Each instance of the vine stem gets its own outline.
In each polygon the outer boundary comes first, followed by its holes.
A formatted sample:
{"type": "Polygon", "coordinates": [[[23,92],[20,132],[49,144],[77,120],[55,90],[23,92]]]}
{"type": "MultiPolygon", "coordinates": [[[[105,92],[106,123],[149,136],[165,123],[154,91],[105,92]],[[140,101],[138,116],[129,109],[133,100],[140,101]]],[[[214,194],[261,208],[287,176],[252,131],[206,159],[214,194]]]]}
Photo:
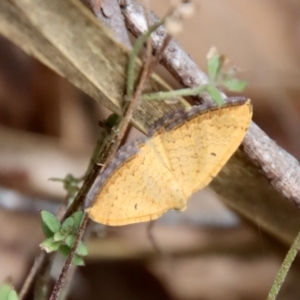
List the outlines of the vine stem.
{"type": "Polygon", "coordinates": [[[89,215],[85,212],[83,216],[83,219],[80,226],[77,231],[76,238],[73,246],[67,259],[66,260],[60,275],[53,288],[52,293],[49,299],[49,300],[53,300],[57,299],[59,292],[61,289],[64,283],[70,269],[71,268],[73,259],[76,253],[76,252],[78,245],[82,238],[85,231],[85,229],[89,220],[89,215]]]}
{"type": "Polygon", "coordinates": [[[45,252],[41,252],[35,260],[23,284],[18,296],[19,298],[19,300],[23,300],[29,289],[33,280],[34,280],[36,274],[40,268],[46,256],[46,254],[45,252]]]}
{"type": "Polygon", "coordinates": [[[267,300],[274,300],[276,299],[278,294],[285,279],[292,264],[300,249],[300,231],[299,231],[294,241],[285,258],[277,275],[268,295],[267,300]]]}
{"type": "Polygon", "coordinates": [[[150,27],[148,31],[144,34],[139,36],[136,41],[129,58],[127,76],[127,91],[126,95],[130,100],[133,96],[134,87],[135,75],[135,65],[138,54],[146,41],[150,36],[152,32],[156,30],[159,27],[164,24],[164,18],[157,23],[150,27]]]}

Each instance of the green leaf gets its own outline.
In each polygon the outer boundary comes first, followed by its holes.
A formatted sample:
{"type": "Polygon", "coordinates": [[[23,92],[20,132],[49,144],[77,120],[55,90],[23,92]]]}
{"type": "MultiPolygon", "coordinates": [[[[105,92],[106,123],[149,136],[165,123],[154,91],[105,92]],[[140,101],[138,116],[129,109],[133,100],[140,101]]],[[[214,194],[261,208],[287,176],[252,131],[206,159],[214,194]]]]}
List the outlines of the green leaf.
{"type": "Polygon", "coordinates": [[[210,58],[209,58],[207,62],[208,66],[208,72],[209,76],[212,81],[216,81],[218,75],[221,69],[221,57],[219,54],[215,54],[210,58]]]}
{"type": "Polygon", "coordinates": [[[42,229],[45,236],[47,238],[53,237],[54,233],[44,224],[46,223],[42,223],[42,229]]]}
{"type": "Polygon", "coordinates": [[[67,235],[67,233],[65,234],[60,233],[62,232],[58,232],[54,234],[53,239],[55,242],[60,242],[64,240],[65,240],[65,239],[67,235]]]}
{"type": "MultiPolygon", "coordinates": [[[[80,255],[81,256],[85,256],[89,253],[88,252],[87,248],[84,243],[80,241],[78,245],[76,250],[76,254],[80,255]]],[[[72,235],[69,235],[66,239],[65,241],[67,246],[71,248],[73,247],[76,239],[76,236],[72,235]]]]}
{"type": "Polygon", "coordinates": [[[11,290],[6,299],[9,300],[18,300],[18,296],[15,290],[11,290]]]}
{"type": "Polygon", "coordinates": [[[83,211],[78,211],[74,213],[70,216],[74,218],[74,228],[77,230],[79,227],[81,223],[83,216],[83,211]]]}
{"type": "Polygon", "coordinates": [[[246,81],[239,80],[235,78],[230,78],[223,81],[222,80],[222,85],[226,87],[228,90],[233,91],[239,92],[244,90],[248,84],[246,81]]]}
{"type": "Polygon", "coordinates": [[[5,283],[0,286],[0,300],[18,300],[18,296],[17,294],[11,285],[7,283],[5,283]]]}
{"type": "MultiPolygon", "coordinates": [[[[89,253],[88,252],[87,248],[84,243],[80,241],[77,247],[76,252],[78,255],[85,256],[89,253]]],[[[75,242],[76,236],[72,235],[68,235],[66,239],[66,245],[70,247],[71,248],[73,247],[75,242]]]]}
{"type": "Polygon", "coordinates": [[[70,247],[69,247],[66,245],[61,245],[58,250],[60,254],[64,257],[67,257],[70,253],[71,250],[70,247]]]}
{"type": "Polygon", "coordinates": [[[76,252],[76,254],[81,255],[79,256],[84,256],[88,255],[88,250],[86,246],[83,242],[80,242],[78,245],[76,252]]]}
{"type": "Polygon", "coordinates": [[[74,226],[74,218],[71,216],[69,217],[65,220],[61,226],[60,232],[63,234],[67,234],[67,233],[71,232],[74,226]]]}
{"type": "Polygon", "coordinates": [[[53,238],[49,238],[45,240],[40,244],[41,249],[42,249],[48,253],[58,250],[59,246],[60,248],[61,243],[54,241],[53,238]]]}
{"type": "Polygon", "coordinates": [[[76,254],[75,255],[73,259],[72,264],[76,266],[84,266],[85,264],[83,258],[76,254]]]}
{"type": "Polygon", "coordinates": [[[47,211],[43,210],[42,212],[41,210],[41,216],[43,224],[43,225],[47,227],[49,231],[50,231],[53,233],[58,232],[60,228],[60,223],[54,215],[47,211]]]}
{"type": "Polygon", "coordinates": [[[1,285],[0,288],[0,300],[4,300],[4,299],[6,300],[7,299],[7,295],[8,295],[12,288],[9,284],[5,283],[1,285]]]}
{"type": "Polygon", "coordinates": [[[49,180],[60,182],[64,183],[63,184],[64,189],[69,193],[72,194],[74,194],[79,190],[78,185],[82,180],[82,179],[74,177],[73,175],[69,174],[68,174],[64,177],[66,178],[50,178],[49,180]]]}
{"type": "Polygon", "coordinates": [[[117,114],[113,113],[106,119],[104,124],[110,129],[111,129],[115,126],[119,119],[119,116],[117,114]]]}
{"type": "Polygon", "coordinates": [[[206,87],[206,90],[208,94],[209,94],[213,101],[214,100],[218,105],[222,105],[224,103],[223,100],[223,99],[219,90],[212,84],[208,84],[206,87]]]}
{"type": "Polygon", "coordinates": [[[75,242],[76,236],[74,235],[68,235],[65,240],[66,245],[70,248],[72,248],[75,242]]]}
{"type": "MultiPolygon", "coordinates": [[[[68,257],[71,251],[71,250],[67,245],[63,245],[59,248],[59,252],[63,255],[62,256],[66,258],[67,257],[68,257]]],[[[73,259],[72,264],[78,266],[83,266],[84,264],[84,260],[78,255],[76,253],[73,259]]]]}

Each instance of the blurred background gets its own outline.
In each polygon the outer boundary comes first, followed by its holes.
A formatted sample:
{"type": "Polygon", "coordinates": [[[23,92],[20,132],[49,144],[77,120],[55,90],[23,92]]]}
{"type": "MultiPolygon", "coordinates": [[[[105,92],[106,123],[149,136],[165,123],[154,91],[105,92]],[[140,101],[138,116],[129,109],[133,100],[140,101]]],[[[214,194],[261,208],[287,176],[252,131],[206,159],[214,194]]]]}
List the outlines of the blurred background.
{"type": "MultiPolygon", "coordinates": [[[[79,269],[75,277],[70,299],[180,299],[184,300],[209,299],[241,299],[245,300],[265,299],[287,249],[288,248],[263,232],[257,224],[250,224],[224,206],[208,187],[195,196],[189,203],[187,211],[180,214],[172,212],[155,222],[149,235],[149,223],[119,227],[98,227],[96,232],[87,243],[90,254],[86,261],[86,267],[79,269]]],[[[4,37],[0,37],[0,282],[10,276],[16,288],[20,287],[35,257],[39,252],[39,244],[43,238],[40,227],[39,209],[47,209],[55,213],[65,194],[61,183],[49,181],[51,177],[63,177],[69,173],[79,177],[84,174],[94,144],[101,131],[97,124],[108,115],[109,111],[39,62],[28,56],[4,37]]],[[[221,54],[225,54],[240,71],[238,77],[249,81],[249,86],[242,94],[252,99],[254,107],[254,121],[282,147],[299,159],[300,155],[300,107],[299,103],[300,91],[300,2],[295,0],[276,1],[268,0],[212,0],[197,0],[195,15],[184,23],[184,31],[176,38],[202,69],[206,69],[206,54],[212,45],[216,46],[221,54]]],[[[296,262],[278,299],[300,299],[298,262],[296,262]]],[[[169,7],[169,1],[151,0],[150,7],[162,17],[169,7]]],[[[58,274],[61,266],[58,261],[53,270],[53,277],[58,274]]],[[[138,133],[133,130],[129,135],[130,139],[136,137],[138,133]]]]}

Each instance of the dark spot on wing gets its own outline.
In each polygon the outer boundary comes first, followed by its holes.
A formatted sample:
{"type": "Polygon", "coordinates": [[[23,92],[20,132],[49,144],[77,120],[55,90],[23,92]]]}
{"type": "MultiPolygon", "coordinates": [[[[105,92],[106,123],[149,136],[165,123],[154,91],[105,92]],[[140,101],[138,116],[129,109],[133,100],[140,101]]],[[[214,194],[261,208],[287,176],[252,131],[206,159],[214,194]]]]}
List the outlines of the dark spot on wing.
{"type": "Polygon", "coordinates": [[[135,209],[136,211],[137,209],[137,202],[134,207],[135,209]]]}
{"type": "Polygon", "coordinates": [[[216,156],[216,153],[212,153],[214,152],[210,153],[212,156],[216,156]]]}

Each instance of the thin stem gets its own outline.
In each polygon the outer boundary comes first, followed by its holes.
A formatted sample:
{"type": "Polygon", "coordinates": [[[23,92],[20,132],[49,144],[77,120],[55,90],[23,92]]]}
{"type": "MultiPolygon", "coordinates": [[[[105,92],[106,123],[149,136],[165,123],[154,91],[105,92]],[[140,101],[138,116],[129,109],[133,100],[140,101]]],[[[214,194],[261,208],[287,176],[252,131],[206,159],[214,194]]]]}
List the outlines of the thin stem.
{"type": "Polygon", "coordinates": [[[165,100],[174,98],[182,96],[194,96],[198,95],[202,92],[206,91],[206,85],[202,85],[194,88],[188,88],[177,90],[168,91],[164,92],[159,92],[147,94],[142,95],[141,98],[143,100],[149,101],[150,100],[165,100]]]}
{"type": "Polygon", "coordinates": [[[83,218],[83,219],[79,228],[78,228],[75,241],[70,253],[64,265],[60,275],[53,288],[52,293],[49,299],[50,300],[56,300],[61,289],[64,283],[69,270],[71,269],[73,259],[76,253],[77,248],[80,242],[85,231],[86,226],[89,220],[89,217],[87,213],[84,213],[83,218]]]}
{"type": "Polygon", "coordinates": [[[106,139],[109,134],[108,133],[106,129],[104,134],[96,141],[96,146],[95,146],[90,160],[89,165],[85,173],[85,175],[84,177],[89,173],[95,163],[96,163],[99,156],[102,151],[103,147],[104,142],[105,144],[106,139]]]}
{"type": "Polygon", "coordinates": [[[158,50],[154,57],[153,63],[152,64],[148,70],[148,73],[151,74],[154,70],[154,69],[159,62],[160,58],[162,57],[163,53],[168,45],[172,38],[170,35],[167,35],[164,39],[161,46],[158,50]]]}
{"type": "Polygon", "coordinates": [[[286,256],[277,275],[273,284],[270,290],[267,300],[274,300],[276,299],[279,292],[284,281],[291,266],[291,265],[300,249],[300,231],[299,231],[296,238],[293,243],[286,256]]]}
{"type": "Polygon", "coordinates": [[[26,295],[27,294],[32,282],[36,276],[37,273],[41,266],[44,259],[46,255],[45,252],[41,252],[35,260],[27,276],[19,293],[19,300],[23,300],[26,295]]]}
{"type": "Polygon", "coordinates": [[[59,294],[58,299],[59,300],[64,300],[68,299],[68,295],[72,286],[73,280],[76,270],[76,268],[72,268],[69,272],[69,275],[68,275],[64,284],[59,294]]]}
{"type": "Polygon", "coordinates": [[[34,299],[43,300],[44,300],[48,299],[49,295],[50,285],[49,286],[50,278],[50,272],[54,256],[52,252],[51,254],[47,255],[45,255],[45,259],[43,259],[39,270],[39,276],[38,276],[34,286],[34,299]]]}
{"type": "Polygon", "coordinates": [[[164,18],[157,23],[150,27],[148,31],[145,33],[139,36],[135,42],[135,43],[129,57],[128,67],[127,72],[127,90],[126,95],[130,100],[133,96],[134,91],[135,71],[135,61],[146,40],[147,40],[153,31],[154,31],[160,26],[164,23],[164,18]]]}
{"type": "Polygon", "coordinates": [[[67,211],[62,219],[62,222],[67,218],[70,216],[80,208],[84,200],[87,193],[91,187],[98,174],[101,169],[101,166],[94,164],[90,171],[86,177],[74,200],[67,210],[67,211]]]}

